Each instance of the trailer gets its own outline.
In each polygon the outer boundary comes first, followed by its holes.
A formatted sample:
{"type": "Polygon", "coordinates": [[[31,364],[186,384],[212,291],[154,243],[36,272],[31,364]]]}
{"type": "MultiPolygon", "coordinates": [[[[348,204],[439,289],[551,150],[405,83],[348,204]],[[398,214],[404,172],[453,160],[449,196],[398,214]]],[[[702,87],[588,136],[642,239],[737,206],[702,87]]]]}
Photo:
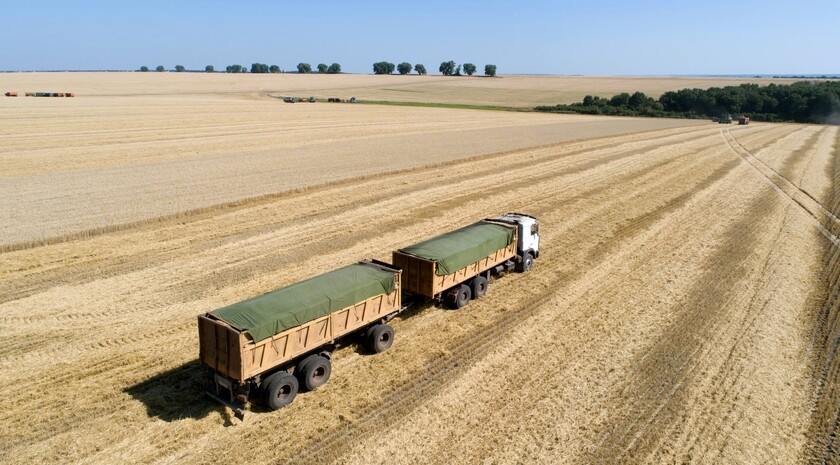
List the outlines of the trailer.
{"type": "Polygon", "coordinates": [[[331,353],[352,335],[360,333],[369,352],[378,353],[387,350],[394,341],[394,330],[387,322],[406,308],[401,301],[401,271],[384,262],[372,260],[356,263],[224,308],[198,316],[199,344],[199,360],[209,370],[208,395],[232,407],[241,418],[246,403],[260,394],[269,409],[278,409],[292,402],[299,390],[313,390],[326,383],[331,375],[331,353]]]}
{"type": "Polygon", "coordinates": [[[430,300],[458,309],[486,293],[490,279],[513,271],[528,272],[539,255],[539,222],[533,217],[519,212],[490,218],[393,252],[393,264],[372,260],[365,260],[256,297],[203,314],[198,317],[199,360],[208,370],[208,394],[214,399],[232,407],[237,416],[242,417],[247,403],[260,397],[272,411],[293,402],[299,390],[311,391],[326,383],[331,375],[331,353],[358,335],[369,353],[381,353],[394,343],[395,331],[387,322],[415,304],[430,300]]]}
{"type": "Polygon", "coordinates": [[[743,115],[738,118],[738,124],[741,125],[748,125],[750,122],[750,117],[748,116],[743,115]]]}
{"type": "Polygon", "coordinates": [[[482,297],[486,292],[491,278],[511,271],[528,272],[539,254],[539,223],[534,217],[519,213],[509,213],[503,216],[483,220],[468,226],[393,252],[393,265],[403,270],[403,289],[406,293],[441,302],[454,309],[461,308],[474,298],[482,297]]]}

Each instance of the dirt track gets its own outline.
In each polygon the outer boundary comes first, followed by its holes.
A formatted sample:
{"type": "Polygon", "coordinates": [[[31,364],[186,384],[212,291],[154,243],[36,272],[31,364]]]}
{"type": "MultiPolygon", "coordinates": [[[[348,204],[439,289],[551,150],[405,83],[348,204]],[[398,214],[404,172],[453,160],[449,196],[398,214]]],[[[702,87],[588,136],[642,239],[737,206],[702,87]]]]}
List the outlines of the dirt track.
{"type": "Polygon", "coordinates": [[[5,253],[0,261],[0,398],[0,449],[11,462],[112,463],[452,463],[840,463],[837,450],[840,365],[834,358],[839,333],[836,252],[816,224],[837,235],[840,227],[823,217],[815,219],[743,158],[749,153],[837,214],[840,136],[836,127],[758,124],[745,127],[700,126],[576,142],[400,172],[219,209],[79,240],[5,253]],[[337,353],[331,383],[277,413],[254,412],[242,424],[201,396],[194,315],[363,257],[387,258],[391,249],[503,210],[532,212],[542,220],[543,253],[533,272],[492,282],[489,296],[457,312],[427,307],[396,321],[396,346],[380,356],[365,356],[348,347],[337,353]]]}

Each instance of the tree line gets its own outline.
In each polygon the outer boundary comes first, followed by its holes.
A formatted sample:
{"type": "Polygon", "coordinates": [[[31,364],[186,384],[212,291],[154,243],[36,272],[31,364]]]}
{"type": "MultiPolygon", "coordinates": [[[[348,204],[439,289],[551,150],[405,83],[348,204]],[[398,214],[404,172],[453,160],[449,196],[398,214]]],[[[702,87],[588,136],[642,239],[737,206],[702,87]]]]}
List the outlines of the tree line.
{"type": "MultiPolygon", "coordinates": [[[[391,74],[396,70],[402,75],[410,74],[412,67],[418,75],[423,75],[427,74],[427,70],[423,64],[417,64],[413,65],[407,62],[403,62],[396,65],[393,63],[385,61],[373,63],[373,72],[378,75],[391,74]]],[[[462,65],[457,65],[454,61],[450,60],[441,63],[439,67],[439,72],[444,75],[449,76],[458,76],[462,75],[462,68],[464,74],[471,76],[475,73],[477,69],[476,65],[469,63],[465,63],[462,65]]],[[[491,77],[496,75],[496,65],[490,64],[486,64],[484,70],[484,74],[491,77]]]]}
{"type": "Polygon", "coordinates": [[[697,118],[705,118],[744,114],[755,120],[777,122],[828,123],[840,124],[840,81],[802,81],[791,84],[771,84],[763,86],[756,84],[742,84],[737,86],[715,87],[707,89],[684,89],[666,92],[657,99],[652,98],[641,92],[618,94],[610,98],[587,95],[581,102],[537,107],[536,111],[563,112],[610,115],[697,118]]]}
{"type": "MultiPolygon", "coordinates": [[[[395,70],[404,75],[408,74],[413,70],[419,75],[428,74],[424,64],[413,64],[406,62],[396,64],[385,61],[373,63],[373,70],[375,74],[392,74],[395,70]]],[[[249,69],[245,66],[238,64],[228,65],[225,70],[226,73],[280,73],[285,72],[277,65],[269,65],[262,63],[253,63],[249,69]]],[[[441,63],[439,67],[441,74],[448,76],[459,76],[463,74],[471,76],[476,72],[477,66],[471,63],[458,64],[450,60],[441,63]]],[[[341,74],[341,65],[337,63],[327,64],[319,63],[316,67],[318,73],[327,74],[341,74]]],[[[312,73],[314,68],[308,63],[299,63],[296,68],[298,73],[312,73]]],[[[496,75],[496,65],[488,64],[484,68],[484,75],[492,77],[496,75]]],[[[174,72],[183,72],[187,71],[183,65],[175,65],[174,72]]],[[[207,65],[204,71],[210,73],[215,72],[214,65],[207,65]]],[[[156,72],[163,72],[167,69],[162,65],[155,67],[156,72]]],[[[138,71],[145,72],[150,72],[149,66],[141,66],[138,71]]]]}
{"type": "MultiPolygon", "coordinates": [[[[270,65],[262,63],[252,63],[250,69],[246,66],[239,64],[228,65],[225,70],[226,73],[285,73],[278,65],[270,65]]],[[[337,74],[341,73],[341,65],[338,63],[333,63],[329,65],[322,63],[316,67],[318,73],[333,74],[337,74]]],[[[309,63],[299,63],[297,66],[297,73],[312,73],[312,68],[309,63]]],[[[181,65],[177,65],[172,69],[176,72],[187,72],[186,68],[181,65]]],[[[216,72],[213,65],[207,65],[203,71],[210,73],[216,72]]],[[[163,72],[167,70],[162,64],[155,68],[155,72],[163,72]]],[[[150,70],[148,66],[140,66],[139,72],[149,72],[150,70]]]]}

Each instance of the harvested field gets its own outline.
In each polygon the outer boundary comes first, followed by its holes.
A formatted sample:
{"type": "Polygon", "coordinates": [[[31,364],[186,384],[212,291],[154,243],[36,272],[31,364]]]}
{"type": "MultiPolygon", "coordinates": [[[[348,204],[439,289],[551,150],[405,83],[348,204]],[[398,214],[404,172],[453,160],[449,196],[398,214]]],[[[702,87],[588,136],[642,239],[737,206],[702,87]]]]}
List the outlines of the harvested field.
{"type": "Polygon", "coordinates": [[[117,225],[147,221],[233,202],[363,176],[558,142],[673,127],[708,124],[700,121],[601,117],[366,105],[288,104],[269,98],[254,99],[213,96],[148,96],[67,99],[57,103],[49,99],[6,99],[0,113],[0,163],[4,167],[0,176],[0,248],[105,230],[117,225]]]}
{"type": "MultiPolygon", "coordinates": [[[[703,124],[636,132],[621,130],[598,137],[469,158],[463,154],[423,160],[394,173],[371,176],[349,173],[346,181],[219,207],[76,239],[0,253],[0,398],[0,449],[9,463],[530,463],[563,464],[618,463],[839,464],[840,364],[835,357],[840,324],[836,236],[840,227],[823,209],[840,215],[840,131],[835,127],[757,124],[737,128],[703,124]],[[492,282],[488,296],[457,312],[427,306],[395,321],[396,343],[387,353],[368,357],[349,347],[336,353],[331,383],[278,412],[253,412],[242,423],[201,395],[195,315],[364,257],[388,258],[390,250],[504,210],[530,212],[542,220],[542,255],[532,272],[492,282]],[[815,203],[793,201],[801,192],[815,203]]],[[[92,171],[112,165],[146,169],[132,157],[148,152],[152,167],[189,159],[209,163],[222,152],[173,154],[142,141],[143,133],[169,133],[165,125],[113,133],[103,121],[102,138],[139,139],[133,155],[63,156],[60,146],[3,160],[23,178],[59,165],[53,177],[64,179],[73,163],[92,171]]],[[[488,137],[516,125],[511,116],[443,111],[418,117],[389,108],[368,116],[374,142],[383,121],[404,118],[428,133],[430,121],[474,129],[488,137]]],[[[306,118],[329,118],[339,128],[344,114],[321,115],[314,105],[306,118]]],[[[33,230],[17,232],[16,240],[30,240],[33,230]]],[[[479,141],[470,154],[489,153],[479,141]]],[[[239,121],[243,131],[261,118],[239,121]]],[[[218,192],[230,188],[222,172],[218,192]]],[[[344,137],[367,129],[351,126],[344,137]]]]}
{"type": "Polygon", "coordinates": [[[684,88],[705,88],[749,83],[768,84],[788,84],[798,79],[767,78],[684,77],[580,76],[502,76],[492,79],[481,77],[446,77],[437,75],[417,76],[348,74],[342,75],[290,74],[162,73],[97,73],[74,72],[70,73],[0,73],[0,90],[35,91],[69,91],[83,97],[112,97],[164,95],[207,95],[254,96],[263,94],[348,98],[352,96],[370,100],[452,103],[520,107],[578,102],[587,94],[608,97],[623,92],[641,91],[656,97],[666,91],[684,88]]]}

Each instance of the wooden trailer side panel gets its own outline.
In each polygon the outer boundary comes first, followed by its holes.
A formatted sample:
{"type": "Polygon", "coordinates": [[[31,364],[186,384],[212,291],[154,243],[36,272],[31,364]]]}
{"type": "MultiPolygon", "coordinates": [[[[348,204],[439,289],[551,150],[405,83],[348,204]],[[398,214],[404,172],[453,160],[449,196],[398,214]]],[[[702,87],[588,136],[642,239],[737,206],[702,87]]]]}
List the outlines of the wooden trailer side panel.
{"type": "Polygon", "coordinates": [[[433,275],[432,284],[432,296],[436,295],[456,285],[464,282],[497,265],[513,258],[516,256],[516,237],[511,244],[473,263],[450,274],[442,276],[433,275]]]}
{"type": "Polygon", "coordinates": [[[381,294],[351,306],[341,309],[321,318],[306,323],[278,334],[255,344],[243,336],[243,344],[239,347],[243,367],[241,377],[233,377],[241,381],[255,376],[326,344],[331,343],[340,337],[400,309],[401,305],[400,273],[395,273],[395,289],[389,294],[381,294]]]}
{"type": "Polygon", "coordinates": [[[436,262],[395,250],[392,255],[394,266],[402,269],[404,290],[409,293],[433,298],[442,292],[516,256],[517,242],[518,238],[515,234],[509,245],[451,274],[439,276],[435,272],[437,266],[436,262]]]}

